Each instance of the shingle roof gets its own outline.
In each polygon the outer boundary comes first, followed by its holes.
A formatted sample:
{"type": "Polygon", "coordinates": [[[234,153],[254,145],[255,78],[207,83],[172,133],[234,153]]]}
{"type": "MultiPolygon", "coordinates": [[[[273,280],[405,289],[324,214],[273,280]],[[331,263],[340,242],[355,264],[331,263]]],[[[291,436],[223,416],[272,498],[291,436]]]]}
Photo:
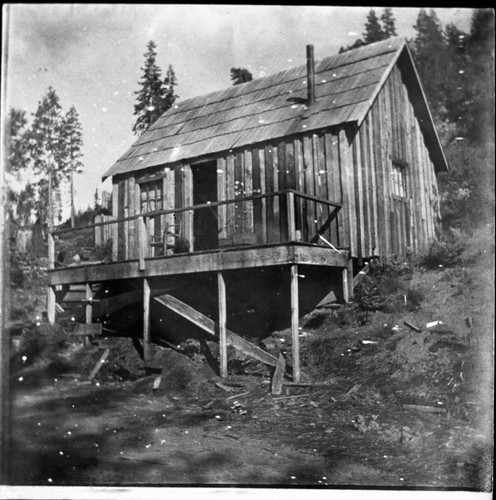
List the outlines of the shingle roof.
{"type": "Polygon", "coordinates": [[[307,94],[306,75],[306,66],[299,66],[276,74],[212,93],[178,102],[155,122],[106,173],[104,178],[115,175],[223,151],[307,131],[354,121],[361,122],[406,43],[403,38],[392,38],[387,40],[326,58],[315,64],[316,103],[308,109],[305,103],[307,94]]]}

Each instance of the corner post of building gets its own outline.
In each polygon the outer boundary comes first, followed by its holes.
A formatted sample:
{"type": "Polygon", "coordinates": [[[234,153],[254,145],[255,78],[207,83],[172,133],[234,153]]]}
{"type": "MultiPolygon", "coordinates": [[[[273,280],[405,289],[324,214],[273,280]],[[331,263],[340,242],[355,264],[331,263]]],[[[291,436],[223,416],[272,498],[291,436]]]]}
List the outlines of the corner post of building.
{"type": "Polygon", "coordinates": [[[150,332],[150,288],[148,280],[145,278],[143,281],[143,357],[145,364],[149,361],[150,332]]]}
{"type": "Polygon", "coordinates": [[[227,362],[228,364],[227,353],[227,328],[226,324],[227,320],[226,291],[226,286],[224,277],[222,273],[218,271],[218,291],[219,313],[218,323],[219,327],[220,362],[220,374],[224,379],[228,374],[227,362]]]}
{"type": "Polygon", "coordinates": [[[291,308],[291,319],[292,341],[293,374],[293,381],[300,382],[300,369],[299,336],[299,301],[298,297],[299,293],[298,280],[298,264],[292,264],[290,268],[291,308]]]}

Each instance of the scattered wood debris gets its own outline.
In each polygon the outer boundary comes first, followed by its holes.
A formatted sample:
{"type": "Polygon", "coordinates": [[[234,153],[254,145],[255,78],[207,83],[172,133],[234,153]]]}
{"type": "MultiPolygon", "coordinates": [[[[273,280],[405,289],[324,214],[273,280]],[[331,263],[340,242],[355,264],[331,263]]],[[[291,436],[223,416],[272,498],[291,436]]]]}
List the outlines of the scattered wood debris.
{"type": "Polygon", "coordinates": [[[404,409],[417,411],[433,413],[446,413],[447,411],[445,408],[428,406],[419,405],[407,404],[403,404],[402,406],[404,409]]]}
{"type": "Polygon", "coordinates": [[[405,320],[404,323],[406,326],[413,330],[417,332],[421,332],[421,328],[420,328],[409,322],[405,320]]]}
{"type": "Polygon", "coordinates": [[[110,349],[106,349],[90,374],[88,378],[89,381],[93,380],[105,362],[110,353],[110,349]]]}

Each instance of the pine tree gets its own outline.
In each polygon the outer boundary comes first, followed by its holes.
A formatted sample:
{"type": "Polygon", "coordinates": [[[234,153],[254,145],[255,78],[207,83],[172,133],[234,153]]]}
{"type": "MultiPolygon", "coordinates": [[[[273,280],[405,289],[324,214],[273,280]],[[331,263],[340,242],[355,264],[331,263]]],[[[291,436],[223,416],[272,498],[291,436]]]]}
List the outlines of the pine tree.
{"type": "Polygon", "coordinates": [[[431,108],[438,123],[444,121],[447,115],[443,86],[446,76],[448,59],[447,57],[446,46],[442,28],[436,13],[432,8],[428,14],[423,8],[419,12],[415,25],[413,26],[417,33],[412,45],[415,61],[417,65],[427,98],[431,108]]]}
{"type": "Polygon", "coordinates": [[[75,223],[74,185],[74,174],[83,172],[83,163],[81,162],[83,141],[82,138],[82,128],[76,108],[72,106],[65,116],[63,120],[61,132],[63,144],[65,148],[64,161],[65,163],[63,173],[70,184],[71,210],[71,226],[74,227],[75,223]]]}
{"type": "Polygon", "coordinates": [[[168,67],[166,78],[162,80],[162,72],[156,61],[157,54],[156,49],[156,45],[154,41],[150,41],[147,46],[147,52],[144,54],[145,60],[144,66],[142,67],[143,75],[140,82],[142,88],[134,93],[137,95],[137,102],[134,107],[134,113],[137,117],[133,130],[138,137],[144,132],[166,111],[173,105],[178,96],[175,95],[174,88],[177,84],[175,75],[171,65],[168,67]]]}
{"type": "Polygon", "coordinates": [[[12,107],[9,112],[8,125],[8,150],[6,170],[8,210],[10,220],[15,220],[18,224],[23,225],[29,224],[31,214],[34,209],[34,188],[32,184],[28,182],[19,190],[12,188],[12,181],[23,182],[22,175],[28,168],[30,164],[30,158],[27,143],[27,127],[28,121],[26,117],[26,112],[12,107]]]}
{"type": "Polygon", "coordinates": [[[386,39],[387,37],[380,24],[374,9],[371,9],[368,14],[366,23],[365,24],[365,31],[363,34],[364,43],[367,45],[372,43],[386,39]]]}
{"type": "Polygon", "coordinates": [[[38,215],[42,220],[47,220],[49,225],[53,225],[54,216],[53,209],[53,193],[59,189],[61,181],[64,177],[63,173],[66,162],[65,157],[66,151],[64,142],[61,138],[62,134],[63,120],[59,99],[54,89],[50,87],[47,93],[39,103],[29,133],[28,147],[32,159],[34,172],[41,177],[37,184],[37,198],[36,203],[38,215]]]}
{"type": "Polygon", "coordinates": [[[382,29],[385,35],[385,39],[392,37],[397,36],[394,15],[391,7],[386,7],[388,8],[384,8],[382,15],[381,14],[382,29]]]}
{"type": "Polygon", "coordinates": [[[244,68],[236,68],[232,67],[230,71],[231,79],[233,85],[236,85],[244,83],[253,80],[253,76],[252,74],[248,69],[244,68]]]}

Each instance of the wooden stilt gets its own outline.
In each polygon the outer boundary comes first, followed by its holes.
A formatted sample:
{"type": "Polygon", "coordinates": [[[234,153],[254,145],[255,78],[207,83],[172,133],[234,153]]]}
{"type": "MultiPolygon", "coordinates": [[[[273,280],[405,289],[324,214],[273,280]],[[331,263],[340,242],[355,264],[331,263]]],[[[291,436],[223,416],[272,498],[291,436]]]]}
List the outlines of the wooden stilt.
{"type": "MultiPolygon", "coordinates": [[[[92,291],[91,286],[88,282],[85,286],[86,296],[86,305],[85,309],[86,315],[86,324],[90,324],[92,323],[93,311],[93,306],[92,301],[93,295],[92,291]]],[[[84,337],[84,345],[89,345],[89,341],[88,337],[84,337]]]]}
{"type": "Polygon", "coordinates": [[[348,261],[347,275],[348,289],[348,301],[353,299],[354,294],[353,279],[353,259],[350,257],[348,261]]]}
{"type": "Polygon", "coordinates": [[[85,308],[86,314],[86,324],[91,324],[92,322],[92,317],[93,309],[92,300],[93,296],[91,286],[89,283],[86,283],[86,310],[85,308]]]}
{"type": "Polygon", "coordinates": [[[343,267],[342,272],[342,279],[343,295],[343,299],[344,303],[348,303],[349,301],[349,296],[348,275],[348,269],[343,267]]]}
{"type": "Polygon", "coordinates": [[[55,323],[56,305],[55,291],[54,287],[48,285],[47,290],[47,314],[48,322],[53,325],[55,323]]]}
{"type": "Polygon", "coordinates": [[[219,312],[219,333],[220,355],[220,375],[224,378],[228,376],[227,361],[227,332],[226,321],[227,317],[226,298],[226,287],[224,277],[220,271],[218,274],[218,290],[219,312]]]}
{"type": "Polygon", "coordinates": [[[150,332],[150,287],[147,279],[144,279],[143,282],[143,340],[143,357],[146,364],[149,360],[149,354],[150,332]]]}
{"type": "Polygon", "coordinates": [[[298,288],[298,264],[293,264],[290,268],[291,294],[291,317],[292,339],[293,374],[293,381],[300,382],[300,369],[299,346],[299,311],[298,288]]]}

